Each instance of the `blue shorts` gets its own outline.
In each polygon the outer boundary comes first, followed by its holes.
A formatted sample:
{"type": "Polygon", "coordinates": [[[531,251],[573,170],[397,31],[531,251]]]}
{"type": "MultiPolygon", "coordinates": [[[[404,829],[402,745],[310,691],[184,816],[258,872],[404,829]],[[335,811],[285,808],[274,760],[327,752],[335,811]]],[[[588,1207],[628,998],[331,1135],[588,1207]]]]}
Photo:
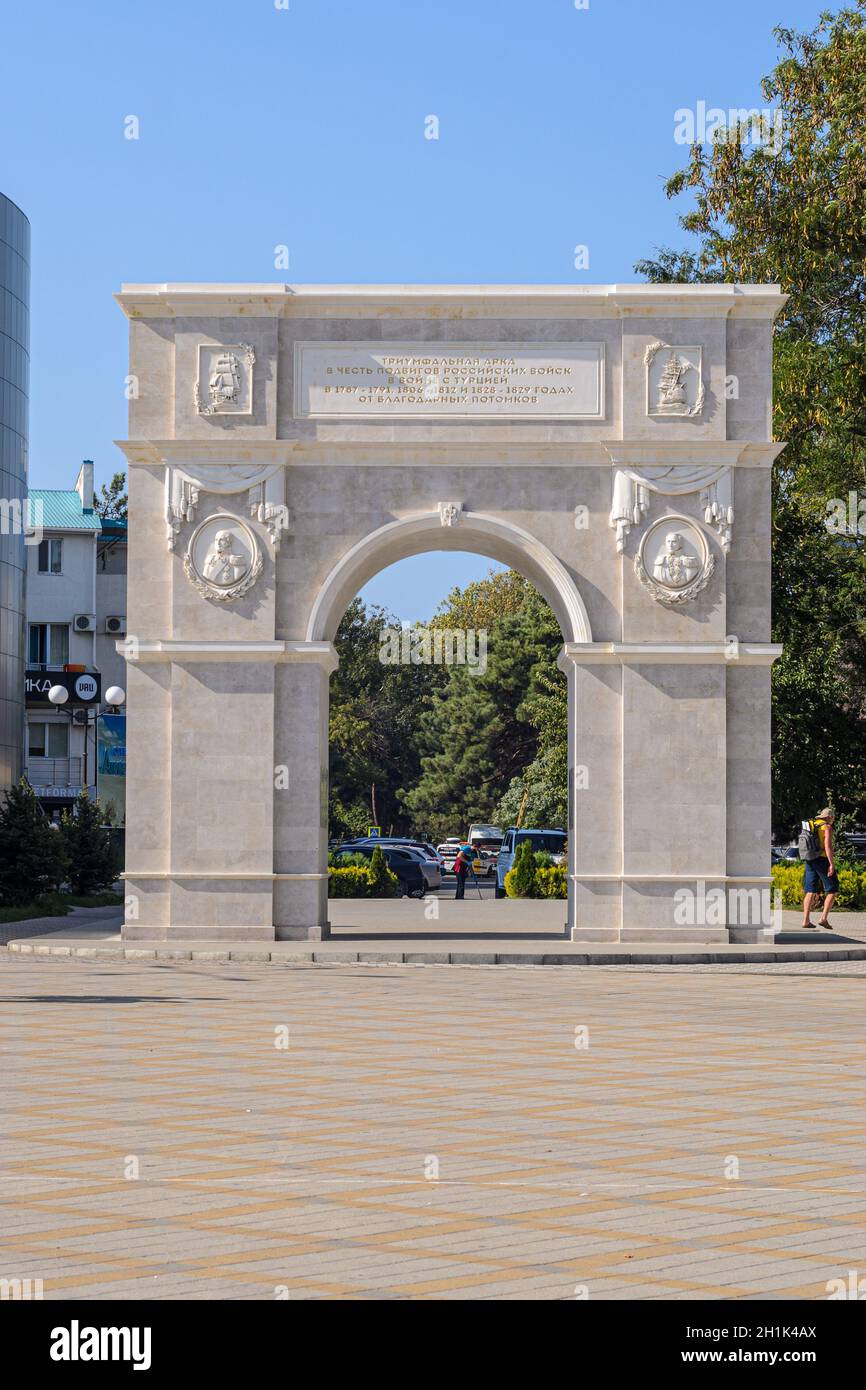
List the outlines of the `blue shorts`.
{"type": "Polygon", "coordinates": [[[816,859],[805,861],[804,892],[816,892],[835,893],[839,891],[838,875],[829,873],[829,860],[823,856],[816,859]]]}

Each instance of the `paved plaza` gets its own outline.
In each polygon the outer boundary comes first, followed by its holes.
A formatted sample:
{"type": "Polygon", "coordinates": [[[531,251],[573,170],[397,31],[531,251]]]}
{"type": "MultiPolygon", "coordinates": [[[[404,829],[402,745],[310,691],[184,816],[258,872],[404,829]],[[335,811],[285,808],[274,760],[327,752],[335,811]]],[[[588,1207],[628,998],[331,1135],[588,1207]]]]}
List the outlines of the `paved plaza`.
{"type": "Polygon", "coordinates": [[[826,1299],[828,1280],[866,1272],[864,963],[592,968],[326,966],[290,957],[268,965],[42,957],[0,952],[2,1278],[42,1279],[45,1299],[417,1299],[826,1299]]]}

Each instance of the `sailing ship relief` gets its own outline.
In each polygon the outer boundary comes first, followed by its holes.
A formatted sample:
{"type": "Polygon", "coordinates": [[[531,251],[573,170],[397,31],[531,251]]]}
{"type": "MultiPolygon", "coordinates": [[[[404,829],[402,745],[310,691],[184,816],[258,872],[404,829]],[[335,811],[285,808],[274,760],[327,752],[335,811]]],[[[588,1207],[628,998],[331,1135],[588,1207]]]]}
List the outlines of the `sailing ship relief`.
{"type": "Polygon", "coordinates": [[[249,344],[219,346],[200,344],[199,349],[198,374],[194,390],[195,403],[198,413],[203,415],[224,414],[248,415],[252,413],[252,390],[255,353],[249,344]]]}
{"type": "Polygon", "coordinates": [[[698,416],[703,408],[705,392],[702,376],[702,348],[667,347],[657,341],[648,346],[644,358],[647,370],[647,411],[648,415],[673,416],[698,416]]]}

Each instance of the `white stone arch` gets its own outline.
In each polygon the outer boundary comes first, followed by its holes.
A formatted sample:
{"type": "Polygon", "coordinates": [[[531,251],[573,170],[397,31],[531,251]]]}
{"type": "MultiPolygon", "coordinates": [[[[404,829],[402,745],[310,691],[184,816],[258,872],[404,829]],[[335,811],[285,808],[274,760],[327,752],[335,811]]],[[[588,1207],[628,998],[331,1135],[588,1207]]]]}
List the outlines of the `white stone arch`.
{"type": "Polygon", "coordinates": [[[574,580],[560,560],[545,545],[524,529],[505,520],[480,512],[461,512],[455,525],[444,525],[438,512],[414,513],[378,528],[353,546],[333,568],[323,583],[310,614],[306,634],[307,642],[332,642],[347,606],[359,590],[382,569],[412,555],[435,550],[456,550],[478,553],[511,567],[532,582],[551,607],[567,643],[592,642],[588,612],[574,580]]]}

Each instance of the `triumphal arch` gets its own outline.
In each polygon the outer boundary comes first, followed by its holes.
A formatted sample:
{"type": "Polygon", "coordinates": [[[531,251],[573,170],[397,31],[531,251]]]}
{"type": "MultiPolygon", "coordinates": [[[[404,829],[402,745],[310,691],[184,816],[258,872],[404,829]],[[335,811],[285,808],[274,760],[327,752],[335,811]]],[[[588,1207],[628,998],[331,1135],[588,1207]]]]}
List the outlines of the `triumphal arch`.
{"type": "Polygon", "coordinates": [[[785,299],[776,285],[454,286],[129,284],[116,296],[129,321],[129,586],[125,652],[128,662],[127,894],[135,905],[124,934],[140,938],[315,938],[327,934],[328,693],[336,630],[348,602],[376,572],[402,558],[427,550],[470,550],[511,566],[536,584],[559,620],[569,693],[569,932],[587,940],[726,939],[726,924],[681,926],[679,889],[765,889],[770,880],[770,666],[781,650],[770,642],[770,487],[772,462],[782,446],[771,441],[772,324],[785,299]]]}

